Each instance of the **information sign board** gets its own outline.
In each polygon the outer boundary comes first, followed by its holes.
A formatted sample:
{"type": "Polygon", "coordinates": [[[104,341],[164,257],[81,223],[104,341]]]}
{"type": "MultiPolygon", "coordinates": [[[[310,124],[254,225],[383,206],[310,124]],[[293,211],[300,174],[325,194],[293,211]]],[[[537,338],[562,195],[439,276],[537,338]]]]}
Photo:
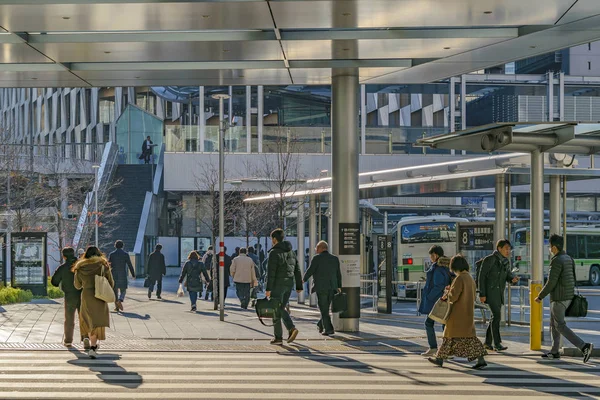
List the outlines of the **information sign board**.
{"type": "Polygon", "coordinates": [[[11,234],[11,283],[13,287],[31,290],[34,295],[40,295],[45,296],[47,293],[47,278],[46,274],[47,248],[46,240],[47,234],[39,232],[20,232],[11,234]]]}

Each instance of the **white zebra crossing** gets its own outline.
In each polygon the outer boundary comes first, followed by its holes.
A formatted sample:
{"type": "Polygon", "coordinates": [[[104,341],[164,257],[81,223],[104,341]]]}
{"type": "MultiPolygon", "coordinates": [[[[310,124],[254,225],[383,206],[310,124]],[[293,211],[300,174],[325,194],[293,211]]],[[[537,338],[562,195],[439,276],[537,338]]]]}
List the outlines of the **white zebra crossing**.
{"type": "Polygon", "coordinates": [[[433,399],[474,398],[499,399],[508,396],[517,396],[528,399],[547,399],[552,397],[587,398],[600,397],[600,369],[594,364],[584,364],[577,360],[541,361],[539,357],[492,356],[488,358],[489,368],[479,371],[470,370],[470,364],[448,361],[443,368],[433,366],[420,356],[400,353],[382,354],[355,353],[349,354],[308,354],[186,352],[126,352],[118,354],[110,351],[102,352],[97,360],[90,360],[84,353],[63,351],[0,351],[0,399],[261,399],[357,399],[364,400],[409,399],[420,400],[433,399]]]}

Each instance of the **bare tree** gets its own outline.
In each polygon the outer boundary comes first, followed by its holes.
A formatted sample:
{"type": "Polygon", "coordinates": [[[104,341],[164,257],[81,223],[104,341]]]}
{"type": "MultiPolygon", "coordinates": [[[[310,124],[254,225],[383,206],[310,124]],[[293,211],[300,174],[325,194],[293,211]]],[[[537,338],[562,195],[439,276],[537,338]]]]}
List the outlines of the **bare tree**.
{"type": "Polygon", "coordinates": [[[285,227],[285,222],[287,217],[295,213],[297,205],[296,202],[290,202],[288,198],[292,196],[304,182],[304,176],[301,171],[300,160],[298,153],[299,147],[299,142],[295,133],[289,129],[281,127],[274,138],[266,145],[268,153],[264,153],[258,165],[248,167],[263,183],[264,191],[275,195],[275,197],[271,202],[271,208],[276,209],[277,223],[280,227],[285,227]]]}

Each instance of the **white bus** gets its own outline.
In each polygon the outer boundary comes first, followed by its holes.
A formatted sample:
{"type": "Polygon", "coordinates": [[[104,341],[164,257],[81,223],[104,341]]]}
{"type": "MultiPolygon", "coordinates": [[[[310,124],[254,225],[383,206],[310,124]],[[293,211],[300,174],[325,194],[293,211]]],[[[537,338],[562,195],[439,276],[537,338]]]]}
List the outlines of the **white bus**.
{"type": "Polygon", "coordinates": [[[396,267],[396,280],[413,282],[425,279],[427,270],[430,266],[429,249],[434,245],[440,245],[444,250],[444,254],[450,257],[455,255],[457,246],[457,223],[469,221],[464,218],[459,218],[440,215],[425,217],[409,217],[401,219],[392,231],[395,245],[394,260],[396,267]]]}
{"type": "MultiPolygon", "coordinates": [[[[591,226],[572,226],[567,228],[567,237],[566,250],[568,254],[572,256],[575,261],[577,282],[585,282],[595,286],[600,285],[600,228],[591,226]]],[[[514,265],[519,268],[518,275],[528,279],[531,277],[530,256],[530,228],[520,228],[515,231],[514,236],[514,247],[513,251],[514,265]]],[[[546,256],[544,262],[544,276],[548,275],[550,255],[548,247],[549,243],[549,227],[544,227],[544,243],[546,256]]]]}

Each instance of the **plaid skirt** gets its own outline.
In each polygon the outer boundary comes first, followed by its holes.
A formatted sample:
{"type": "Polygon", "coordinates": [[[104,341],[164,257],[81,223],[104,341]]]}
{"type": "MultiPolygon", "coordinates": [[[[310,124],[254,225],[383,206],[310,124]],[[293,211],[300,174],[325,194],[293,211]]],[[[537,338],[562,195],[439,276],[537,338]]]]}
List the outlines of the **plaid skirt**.
{"type": "Polygon", "coordinates": [[[467,358],[469,362],[477,359],[488,354],[481,342],[477,337],[455,338],[450,338],[444,337],[442,345],[439,348],[436,354],[435,358],[447,359],[452,356],[463,358],[467,358]]]}

